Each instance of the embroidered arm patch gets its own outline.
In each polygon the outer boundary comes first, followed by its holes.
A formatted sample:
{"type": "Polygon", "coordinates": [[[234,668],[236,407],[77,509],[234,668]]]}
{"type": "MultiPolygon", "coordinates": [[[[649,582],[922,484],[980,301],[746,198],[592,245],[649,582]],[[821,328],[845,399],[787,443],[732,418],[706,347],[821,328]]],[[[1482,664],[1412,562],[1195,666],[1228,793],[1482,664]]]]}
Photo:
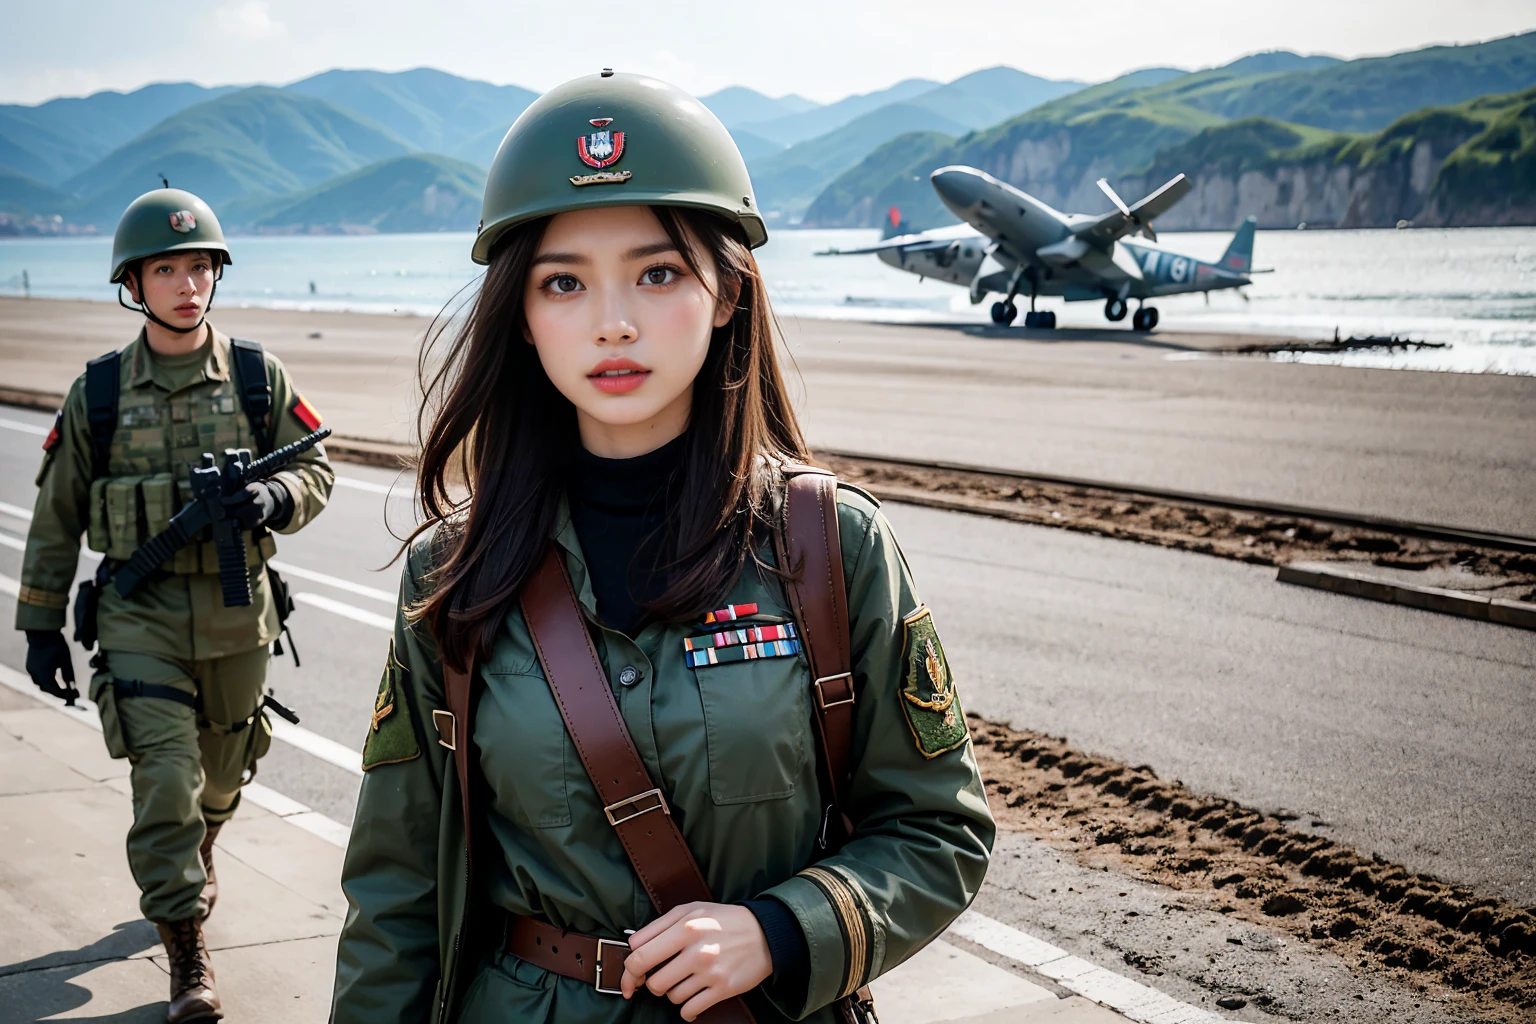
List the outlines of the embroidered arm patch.
{"type": "Polygon", "coordinates": [[[302,395],[295,393],[295,399],[291,410],[297,419],[311,432],[318,429],[322,421],[320,416],[314,408],[302,395]]]}
{"type": "Polygon", "coordinates": [[[408,712],[404,704],[403,687],[404,668],[397,659],[392,642],[374,706],[370,727],[363,747],[362,767],[366,771],[378,766],[410,760],[420,756],[420,747],[408,712]]]}
{"type": "Polygon", "coordinates": [[[930,759],[961,746],[967,739],[967,727],[958,696],[930,610],[927,605],[922,605],[903,619],[904,636],[902,691],[902,705],[919,752],[930,759]]]}

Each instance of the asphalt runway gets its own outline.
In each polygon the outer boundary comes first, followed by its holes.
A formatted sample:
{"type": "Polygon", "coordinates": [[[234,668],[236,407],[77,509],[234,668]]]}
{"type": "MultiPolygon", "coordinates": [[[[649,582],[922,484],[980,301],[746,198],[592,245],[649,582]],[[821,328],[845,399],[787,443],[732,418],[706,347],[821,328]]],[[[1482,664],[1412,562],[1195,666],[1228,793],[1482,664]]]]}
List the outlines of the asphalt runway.
{"type": "MultiPolygon", "coordinates": [[[[967,708],[992,719],[1066,736],[1079,748],[1150,766],[1201,791],[1304,815],[1297,824],[1423,870],[1528,904],[1536,903],[1536,639],[1529,632],[1278,584],[1270,569],[1057,530],[907,506],[887,505],[926,599],[935,609],[967,708]]],[[[384,523],[386,501],[397,529],[408,526],[409,504],[386,498],[396,474],[342,463],[332,505],[309,529],[279,540],[279,560],[332,581],[292,578],[301,609],[292,622],[304,666],[278,658],[271,676],[277,695],[300,710],[305,728],[355,750],[361,746],[384,657],[399,567],[380,570],[397,547],[384,523]]],[[[342,822],[350,821],[359,777],[282,742],[262,764],[260,781],[342,822]]],[[[45,415],[0,407],[0,502],[29,511],[45,415]]],[[[17,578],[26,521],[0,506],[0,576],[17,578]]],[[[0,662],[19,670],[25,662],[22,635],[0,629],[0,662]]],[[[11,617],[14,598],[0,595],[0,614],[11,617]]],[[[86,656],[76,649],[77,668],[84,678],[86,656]]]]}
{"type": "MultiPolygon", "coordinates": [[[[1125,329],[1039,331],[969,327],[925,327],[786,318],[781,322],[804,424],[814,446],[864,453],[985,465],[1117,483],[1394,517],[1504,533],[1536,535],[1536,378],[1318,366],[1209,354],[1209,349],[1257,340],[1253,336],[1159,332],[1144,336],[1125,329]]],[[[392,441],[410,439],[417,403],[413,382],[424,317],[219,308],[212,318],[226,332],[262,340],[284,359],[304,392],[340,435],[392,441]]],[[[136,328],[132,316],[110,304],[0,298],[0,384],[62,393],[88,359],[128,342],[136,328]]]]}

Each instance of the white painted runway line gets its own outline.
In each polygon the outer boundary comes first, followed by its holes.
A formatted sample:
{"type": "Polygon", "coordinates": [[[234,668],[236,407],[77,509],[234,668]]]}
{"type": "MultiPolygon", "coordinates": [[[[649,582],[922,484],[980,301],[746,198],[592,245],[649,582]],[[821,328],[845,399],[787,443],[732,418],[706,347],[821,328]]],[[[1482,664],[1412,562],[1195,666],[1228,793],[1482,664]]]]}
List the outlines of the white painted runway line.
{"type": "Polygon", "coordinates": [[[24,433],[46,437],[49,433],[51,428],[7,419],[0,418],[0,428],[9,429],[24,433]]]}
{"type": "MultiPolygon", "coordinates": [[[[293,597],[295,602],[319,608],[350,619],[387,631],[394,631],[394,619],[355,607],[322,595],[305,592],[294,592],[293,597]]],[[[392,596],[389,601],[395,601],[392,596]]]]}
{"type": "Polygon", "coordinates": [[[413,495],[413,490],[411,486],[400,486],[388,485],[349,476],[337,474],[335,483],[340,486],[388,496],[400,500],[410,499],[413,495]]]}
{"type": "Polygon", "coordinates": [[[279,572],[296,578],[318,583],[394,605],[398,596],[392,592],[359,584],[343,579],[303,568],[284,561],[274,559],[269,561],[270,565],[279,572]]]}
{"type": "Polygon", "coordinates": [[[949,927],[948,933],[973,942],[1050,978],[1062,987],[1112,1009],[1142,1024],[1203,1024],[1223,1019],[1218,1015],[1184,1002],[1071,954],[1043,940],[969,909],[949,927]]]}
{"type": "Polygon", "coordinates": [[[5,502],[0,501],[0,513],[10,517],[30,522],[32,518],[32,514],[31,510],[5,502]]]}

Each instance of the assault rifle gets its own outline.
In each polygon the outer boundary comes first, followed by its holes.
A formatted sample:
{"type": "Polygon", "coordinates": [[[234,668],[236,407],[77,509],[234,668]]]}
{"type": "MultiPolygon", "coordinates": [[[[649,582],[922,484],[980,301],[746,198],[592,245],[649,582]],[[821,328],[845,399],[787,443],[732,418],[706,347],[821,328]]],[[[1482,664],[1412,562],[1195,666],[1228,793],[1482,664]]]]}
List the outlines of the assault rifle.
{"type": "Polygon", "coordinates": [[[223,603],[227,607],[249,606],[251,599],[244,537],[236,521],[228,516],[222,499],[241,490],[247,483],[269,477],[329,436],[331,428],[323,427],[254,461],[248,449],[226,449],[222,468],[212,453],[203,453],[201,466],[190,469],[191,501],[171,519],[168,527],[142,545],[113,575],[113,583],[120,595],[128,598],[144,581],[181,548],[192,542],[205,527],[210,530],[216,547],[223,603]]]}

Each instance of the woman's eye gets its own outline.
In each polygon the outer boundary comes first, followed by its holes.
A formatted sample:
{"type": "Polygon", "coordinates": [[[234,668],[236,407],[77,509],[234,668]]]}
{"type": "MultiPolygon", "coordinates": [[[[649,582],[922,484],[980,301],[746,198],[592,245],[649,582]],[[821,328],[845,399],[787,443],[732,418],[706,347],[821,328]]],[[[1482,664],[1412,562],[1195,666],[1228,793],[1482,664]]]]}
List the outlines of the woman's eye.
{"type": "Polygon", "coordinates": [[[546,287],[558,294],[569,294],[580,289],[582,284],[573,276],[568,274],[560,274],[552,277],[546,282],[546,287]]]}
{"type": "Polygon", "coordinates": [[[672,283],[676,276],[676,272],[672,267],[658,266],[647,269],[642,275],[642,282],[649,285],[660,286],[672,283]]]}

